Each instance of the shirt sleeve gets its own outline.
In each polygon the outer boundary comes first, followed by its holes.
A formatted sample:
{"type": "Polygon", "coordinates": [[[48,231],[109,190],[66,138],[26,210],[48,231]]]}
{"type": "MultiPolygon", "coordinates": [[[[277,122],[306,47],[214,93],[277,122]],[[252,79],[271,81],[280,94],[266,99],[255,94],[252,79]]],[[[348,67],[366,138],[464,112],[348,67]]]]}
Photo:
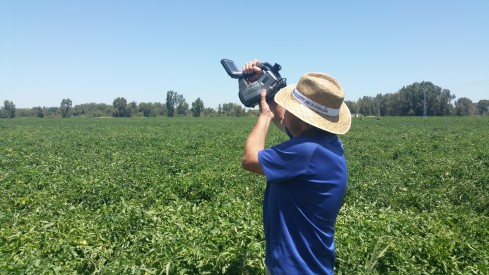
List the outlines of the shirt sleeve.
{"type": "Polygon", "coordinates": [[[259,162],[269,183],[277,183],[297,179],[306,174],[310,161],[311,155],[310,151],[315,149],[296,145],[290,146],[286,143],[260,151],[258,155],[259,162]]]}

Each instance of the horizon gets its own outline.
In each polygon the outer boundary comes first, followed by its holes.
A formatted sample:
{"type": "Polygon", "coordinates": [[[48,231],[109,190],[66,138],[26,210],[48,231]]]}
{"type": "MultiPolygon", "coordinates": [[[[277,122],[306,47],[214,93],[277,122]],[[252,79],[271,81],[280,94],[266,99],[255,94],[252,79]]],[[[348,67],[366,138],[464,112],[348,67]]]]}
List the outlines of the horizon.
{"type": "MultiPolygon", "coordinates": [[[[218,103],[218,106],[214,107],[210,107],[205,105],[205,101],[203,102],[205,108],[218,109],[219,105],[232,103],[239,104],[243,109],[250,110],[257,109],[258,105],[253,108],[245,107],[238,99],[238,102],[224,102],[218,103]]],[[[41,107],[42,108],[59,108],[61,105],[61,101],[65,99],[64,97],[57,106],[43,106],[21,107],[16,107],[16,109],[32,109],[41,107]]],[[[128,104],[134,102],[138,105],[142,103],[155,103],[166,104],[166,99],[162,101],[143,102],[145,101],[138,102],[125,98],[128,104]]],[[[77,105],[98,104],[104,104],[109,106],[113,106],[113,102],[111,103],[97,102],[83,102],[85,103],[72,104],[73,107],[76,107],[77,105]]],[[[455,95],[455,98],[448,103],[452,105],[460,98],[465,98],[464,96],[460,97],[455,95]]],[[[356,103],[360,100],[365,96],[360,96],[357,100],[352,100],[346,99],[343,101],[347,102],[350,101],[356,103]]],[[[485,99],[481,99],[478,101],[474,101],[469,98],[475,105],[480,101],[486,100],[488,102],[489,98],[485,99]]],[[[193,102],[194,101],[190,102],[185,98],[190,108],[193,102]]],[[[375,98],[375,96],[367,96],[368,97],[375,98]]],[[[388,94],[382,94],[383,97],[388,94]]],[[[118,97],[112,101],[115,101],[118,97]]],[[[396,93],[400,91],[394,92],[396,93]]],[[[68,99],[70,98],[65,98],[68,99]]],[[[166,93],[165,96],[166,97],[166,93]]],[[[14,103],[15,106],[15,102],[14,103]]]]}

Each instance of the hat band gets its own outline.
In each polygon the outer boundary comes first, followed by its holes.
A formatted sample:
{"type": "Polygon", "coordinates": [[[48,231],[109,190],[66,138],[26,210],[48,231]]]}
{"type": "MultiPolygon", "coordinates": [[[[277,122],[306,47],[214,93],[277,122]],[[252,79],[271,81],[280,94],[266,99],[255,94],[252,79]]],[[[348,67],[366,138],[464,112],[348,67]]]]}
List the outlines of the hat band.
{"type": "Polygon", "coordinates": [[[305,96],[296,89],[294,89],[292,93],[295,98],[301,103],[307,107],[312,110],[328,116],[338,116],[340,111],[340,109],[330,108],[328,107],[315,102],[309,98],[305,96]]]}

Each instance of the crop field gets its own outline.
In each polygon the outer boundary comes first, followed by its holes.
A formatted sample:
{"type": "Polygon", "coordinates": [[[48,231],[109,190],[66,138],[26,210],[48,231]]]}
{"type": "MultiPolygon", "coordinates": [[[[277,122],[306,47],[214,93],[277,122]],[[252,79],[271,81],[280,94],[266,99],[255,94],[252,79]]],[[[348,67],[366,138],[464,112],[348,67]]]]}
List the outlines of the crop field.
{"type": "MultiPolygon", "coordinates": [[[[0,274],[264,274],[264,236],[262,226],[262,206],[265,178],[241,170],[241,156],[245,140],[256,119],[252,117],[237,118],[138,118],[0,119],[0,274]]],[[[341,138],[344,144],[349,170],[348,190],[336,226],[337,274],[489,274],[489,116],[481,117],[391,117],[354,119],[350,132],[341,138]]],[[[287,137],[272,127],[267,139],[268,146],[284,141],[287,137]]]]}

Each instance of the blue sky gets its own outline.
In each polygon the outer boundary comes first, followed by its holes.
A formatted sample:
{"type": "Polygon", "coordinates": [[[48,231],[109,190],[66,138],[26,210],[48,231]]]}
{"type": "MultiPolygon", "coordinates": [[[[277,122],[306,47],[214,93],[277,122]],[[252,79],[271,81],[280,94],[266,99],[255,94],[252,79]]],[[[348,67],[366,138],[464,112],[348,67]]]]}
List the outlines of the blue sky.
{"type": "Polygon", "coordinates": [[[172,1],[87,0],[79,1],[42,0],[0,0],[0,101],[10,100],[19,108],[59,106],[63,98],[70,98],[74,105],[93,102],[111,104],[116,97],[124,97],[130,102],[165,102],[167,91],[172,90],[184,96],[189,104],[200,96],[206,107],[216,108],[219,103],[238,102],[238,82],[228,77],[220,63],[221,58],[233,59],[239,67],[252,58],[282,64],[282,74],[289,84],[297,82],[302,73],[313,71],[325,72],[336,78],[345,90],[346,100],[357,100],[361,97],[396,92],[403,87],[416,82],[429,81],[459,97],[467,97],[476,102],[489,97],[489,0],[462,1],[443,0],[383,1],[273,1],[192,1],[188,0],[172,1]]]}

